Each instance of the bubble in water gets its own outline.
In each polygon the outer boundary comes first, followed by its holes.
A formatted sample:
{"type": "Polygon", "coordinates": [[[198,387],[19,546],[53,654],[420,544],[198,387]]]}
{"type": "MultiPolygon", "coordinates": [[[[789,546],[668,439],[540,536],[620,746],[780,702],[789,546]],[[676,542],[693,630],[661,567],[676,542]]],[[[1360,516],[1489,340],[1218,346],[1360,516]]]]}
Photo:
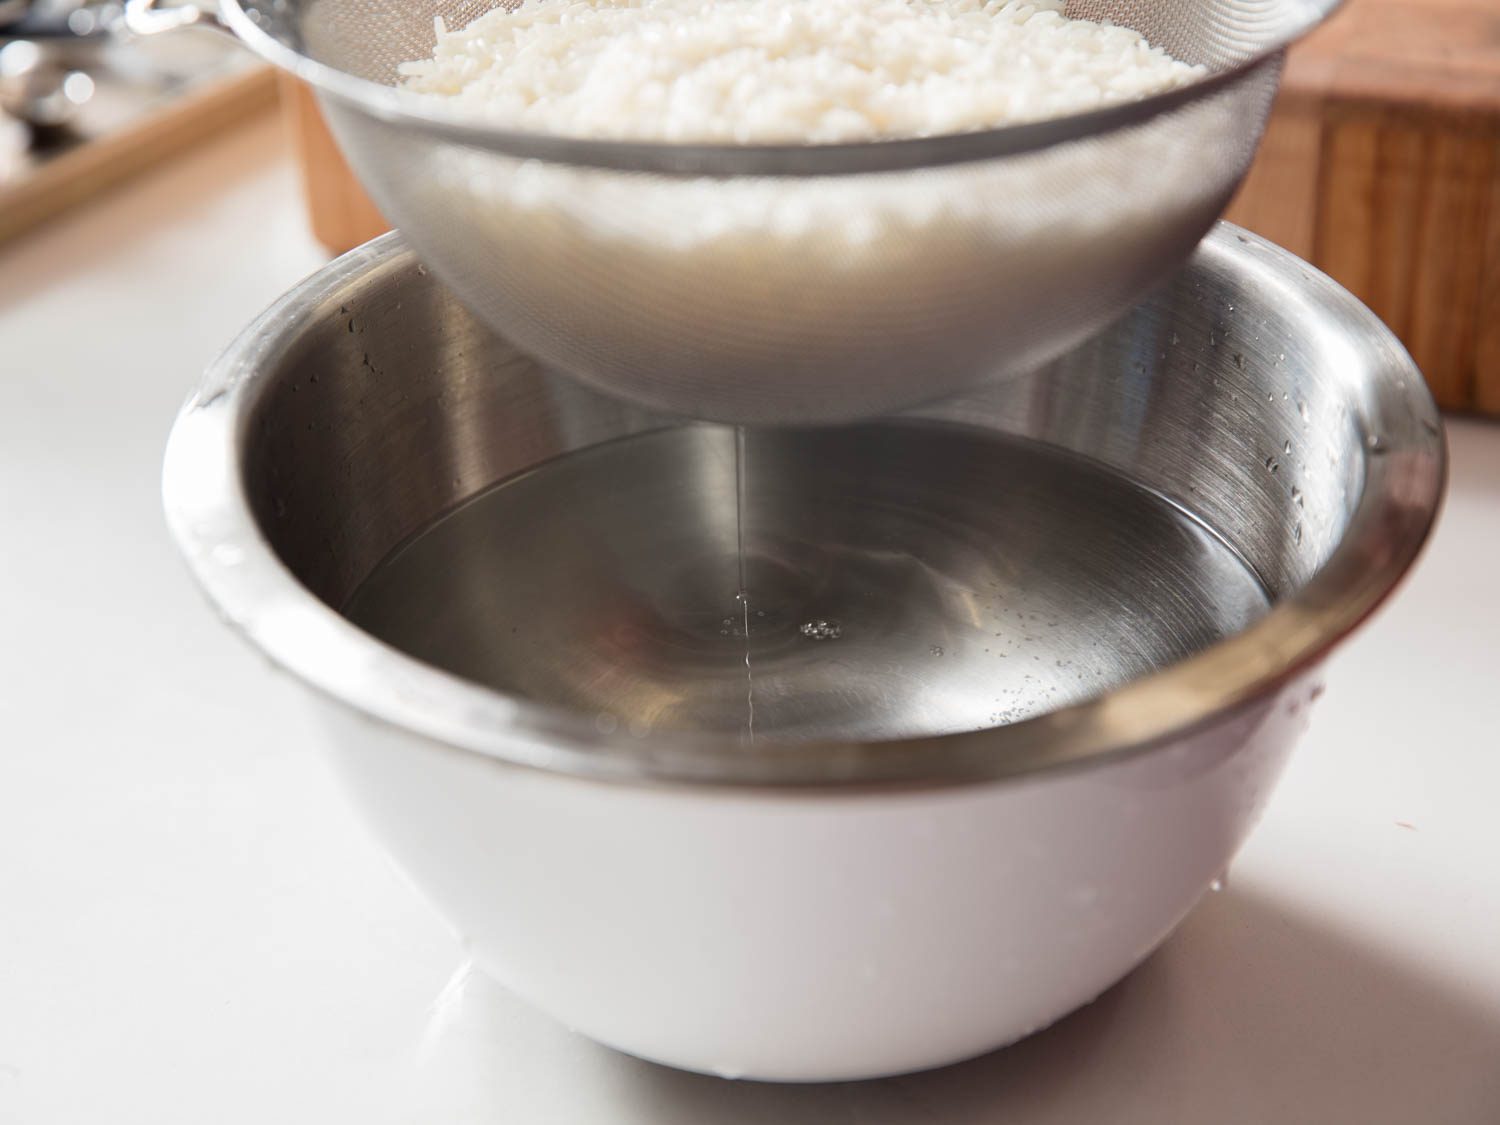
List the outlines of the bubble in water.
{"type": "Polygon", "coordinates": [[[799,631],[804,637],[815,641],[836,640],[842,635],[842,627],[838,622],[825,619],[813,619],[802,624],[799,631]]]}

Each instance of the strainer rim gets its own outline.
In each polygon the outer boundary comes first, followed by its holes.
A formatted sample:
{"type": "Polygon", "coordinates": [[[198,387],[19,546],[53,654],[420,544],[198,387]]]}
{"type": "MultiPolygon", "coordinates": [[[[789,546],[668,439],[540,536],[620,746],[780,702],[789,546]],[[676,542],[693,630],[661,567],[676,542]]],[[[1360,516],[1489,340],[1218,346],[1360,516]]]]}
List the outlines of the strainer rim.
{"type": "Polygon", "coordinates": [[[701,176],[784,176],[839,175],[945,166],[1021,155],[1139,125],[1231,86],[1267,65],[1278,65],[1286,48],[1329,17],[1345,0],[1295,0],[1297,15],[1270,44],[1246,58],[1185,85],[1138,99],[1072,114],[986,129],[922,137],[805,144],[741,144],[593,139],[505,128],[446,108],[421,95],[350,73],[310,57],[265,30],[240,0],[219,0],[221,19],[243,43],[267,61],[308,83],[320,94],[391,127],[422,132],[431,139],[515,157],[582,167],[701,176]]]}

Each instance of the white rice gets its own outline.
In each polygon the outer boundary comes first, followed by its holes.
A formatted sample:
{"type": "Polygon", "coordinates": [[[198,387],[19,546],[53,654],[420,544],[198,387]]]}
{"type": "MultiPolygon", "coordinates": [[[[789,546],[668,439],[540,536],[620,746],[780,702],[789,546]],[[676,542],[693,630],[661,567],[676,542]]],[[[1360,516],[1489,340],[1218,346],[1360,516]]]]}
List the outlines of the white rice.
{"type": "MultiPolygon", "coordinates": [[[[481,147],[439,144],[407,173],[410,193],[393,201],[419,218],[420,251],[445,267],[447,280],[496,327],[535,355],[609,390],[621,379],[694,382],[816,402],[818,373],[858,353],[890,409],[956,390],[958,378],[1034,364],[1101,316],[1093,277],[1131,277],[1188,222],[1206,225],[1224,204],[1216,141],[1236,129],[1234,99],[1210,97],[1157,122],[1020,155],[924,170],[855,175],[715,178],[629,173],[512,157],[481,147]],[[889,356],[910,357],[914,340],[929,345],[930,371],[895,370],[889,356]]],[[[491,11],[460,31],[439,30],[434,59],[403,65],[404,85],[510,128],[618,139],[734,142],[829,141],[948,133],[1084,110],[1189,82],[1199,72],[1150,47],[1135,32],[1064,18],[1060,0],[1013,3],[945,0],[527,0],[517,11],[491,11]]]]}
{"type": "Polygon", "coordinates": [[[824,143],[884,137],[931,136],[1063,115],[1148,95],[1188,83],[1204,71],[1177,61],[1132,30],[1064,16],[1062,0],[524,0],[515,10],[496,8],[455,31],[438,22],[434,56],[400,66],[404,88],[449,99],[457,106],[513,128],[613,139],[755,143],[790,141],[824,143]]]}

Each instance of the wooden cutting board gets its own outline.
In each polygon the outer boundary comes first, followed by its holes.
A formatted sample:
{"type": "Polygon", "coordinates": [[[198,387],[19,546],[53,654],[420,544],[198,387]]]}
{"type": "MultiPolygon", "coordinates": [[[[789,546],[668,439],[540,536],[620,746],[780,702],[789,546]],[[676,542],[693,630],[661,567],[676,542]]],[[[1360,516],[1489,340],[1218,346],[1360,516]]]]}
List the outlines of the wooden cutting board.
{"type": "MultiPolygon", "coordinates": [[[[1257,161],[1226,216],[1287,247],[1333,276],[1373,308],[1400,336],[1426,375],[1439,403],[1447,409],[1500,415],[1500,0],[1350,0],[1339,14],[1291,52],[1280,95],[1257,161]]],[[[307,90],[289,81],[284,88],[286,111],[304,160],[310,217],[317,237],[335,251],[347,250],[388,228],[343,164],[307,90]]]]}
{"type": "Polygon", "coordinates": [[[273,68],[259,64],[247,66],[235,63],[175,84],[163,94],[143,95],[143,105],[121,119],[117,112],[98,133],[80,130],[82,135],[71,147],[29,167],[25,173],[0,185],[0,244],[85,203],[195,145],[208,140],[260,114],[274,111],[277,96],[273,68]]]}

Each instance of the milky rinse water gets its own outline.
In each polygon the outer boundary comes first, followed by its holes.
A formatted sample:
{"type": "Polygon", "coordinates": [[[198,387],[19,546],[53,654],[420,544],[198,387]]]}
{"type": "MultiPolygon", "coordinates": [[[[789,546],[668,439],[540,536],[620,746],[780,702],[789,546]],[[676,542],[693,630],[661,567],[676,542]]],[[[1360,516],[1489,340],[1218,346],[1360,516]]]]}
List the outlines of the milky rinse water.
{"type": "Polygon", "coordinates": [[[1269,598],[1253,572],[1219,536],[1172,503],[1097,464],[1039,444],[958,426],[902,421],[831,430],[769,430],[690,425],[635,435],[552,460],[476,496],[426,529],[374,569],[346,606],[346,615],[381,639],[448,671],[517,697],[576,711],[638,737],[655,730],[712,731],[746,741],[913,737],[1006,724],[1092,697],[1240,630],[1267,610],[1269,598]]]}

